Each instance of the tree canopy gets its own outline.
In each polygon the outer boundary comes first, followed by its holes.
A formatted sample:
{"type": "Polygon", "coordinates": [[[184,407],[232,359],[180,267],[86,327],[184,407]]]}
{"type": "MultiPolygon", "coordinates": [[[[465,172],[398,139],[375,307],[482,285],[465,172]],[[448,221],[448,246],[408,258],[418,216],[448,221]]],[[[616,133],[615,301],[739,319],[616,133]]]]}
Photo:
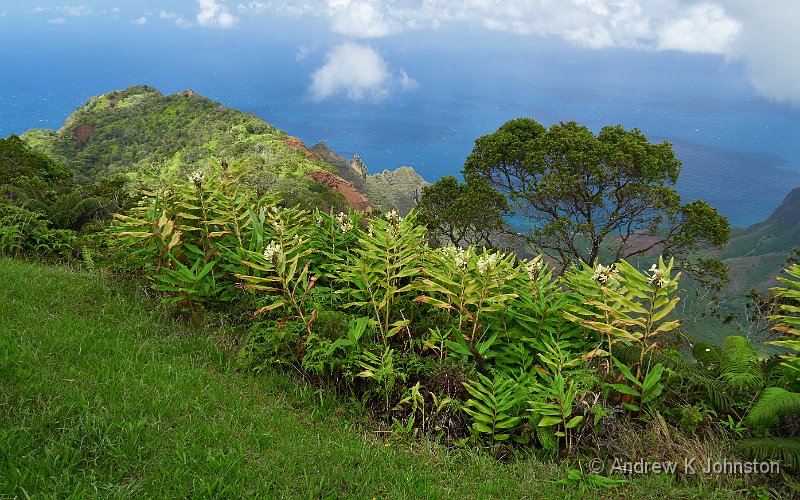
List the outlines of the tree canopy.
{"type": "Polygon", "coordinates": [[[423,188],[422,198],[417,206],[421,222],[427,225],[430,235],[439,243],[447,242],[456,245],[494,246],[496,238],[504,226],[504,216],[510,212],[504,196],[479,179],[467,179],[467,183],[459,183],[454,176],[447,176],[442,178],[433,185],[423,188]]]}
{"type": "MultiPolygon", "coordinates": [[[[605,127],[596,135],[585,126],[572,122],[560,123],[547,128],[532,119],[521,118],[504,123],[496,132],[478,138],[464,166],[464,176],[480,178],[505,196],[513,209],[527,218],[533,227],[524,236],[531,245],[558,259],[563,266],[581,260],[592,263],[602,257],[614,261],[658,250],[665,255],[687,254],[706,245],[722,247],[728,240],[730,233],[729,221],[703,200],[684,204],[674,187],[682,166],[668,142],[650,143],[639,129],[626,130],[620,125],[605,127]]],[[[708,262],[700,266],[709,269],[708,262]]]]}

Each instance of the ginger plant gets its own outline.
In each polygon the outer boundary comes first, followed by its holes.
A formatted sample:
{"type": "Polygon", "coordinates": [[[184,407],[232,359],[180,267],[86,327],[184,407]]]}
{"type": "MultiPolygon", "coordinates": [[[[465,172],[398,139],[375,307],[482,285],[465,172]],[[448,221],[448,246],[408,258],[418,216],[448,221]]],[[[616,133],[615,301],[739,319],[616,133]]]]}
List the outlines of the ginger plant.
{"type": "Polygon", "coordinates": [[[449,246],[432,253],[432,264],[426,267],[419,288],[423,293],[414,300],[439,308],[457,313],[456,342],[448,344],[453,348],[459,349],[458,345],[464,344],[480,365],[482,361],[482,349],[478,346],[482,340],[490,336],[484,328],[484,316],[504,310],[510,300],[518,296],[513,290],[512,283],[518,276],[520,271],[514,264],[514,256],[485,250],[480,254],[476,253],[472,247],[465,249],[449,246]]]}
{"type": "Polygon", "coordinates": [[[392,211],[383,218],[371,219],[368,232],[359,230],[357,246],[348,255],[348,260],[341,265],[336,273],[336,278],[341,286],[336,292],[353,299],[344,306],[348,308],[359,308],[367,314],[379,333],[384,347],[388,346],[391,338],[408,327],[410,321],[397,306],[401,297],[416,286],[414,281],[420,272],[422,252],[425,246],[425,228],[415,224],[416,215],[412,212],[406,218],[402,218],[392,211]]]}
{"type": "Polygon", "coordinates": [[[567,319],[605,336],[606,350],[597,349],[586,356],[611,355],[613,344],[620,342],[636,346],[640,353],[636,369],[636,378],[642,382],[643,363],[648,354],[657,347],[654,337],[678,328],[679,321],[664,321],[675,308],[679,300],[676,294],[680,273],[672,277],[673,259],[667,264],[659,257],[659,262],[651,267],[647,276],[623,260],[613,266],[607,267],[598,264],[591,275],[585,269],[571,272],[567,277],[567,285],[579,291],[593,288],[600,293],[588,294],[585,302],[572,304],[564,314],[567,319]]]}
{"type": "Polygon", "coordinates": [[[251,269],[250,273],[236,275],[245,282],[245,287],[254,290],[279,293],[272,303],[254,311],[254,316],[288,306],[293,314],[284,318],[279,324],[279,328],[286,321],[293,319],[300,319],[308,334],[312,334],[312,325],[316,316],[316,310],[308,312],[305,307],[305,301],[317,278],[309,275],[309,271],[313,250],[308,244],[310,239],[307,234],[306,213],[295,209],[283,209],[274,206],[261,208],[252,224],[269,229],[263,233],[273,236],[260,252],[248,251],[247,259],[241,262],[251,269]]]}

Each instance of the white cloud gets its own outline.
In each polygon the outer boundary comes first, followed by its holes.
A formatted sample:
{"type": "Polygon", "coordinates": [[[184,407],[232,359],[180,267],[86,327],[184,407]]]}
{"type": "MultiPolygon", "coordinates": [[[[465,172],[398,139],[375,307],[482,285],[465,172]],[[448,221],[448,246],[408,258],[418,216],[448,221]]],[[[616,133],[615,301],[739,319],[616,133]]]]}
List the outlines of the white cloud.
{"type": "Polygon", "coordinates": [[[382,37],[398,31],[402,28],[398,22],[392,19],[379,2],[368,0],[328,0],[328,14],[330,18],[332,31],[343,34],[364,38],[371,38],[382,37]]]}
{"type": "Polygon", "coordinates": [[[395,74],[386,61],[375,49],[358,43],[346,42],[335,47],[326,55],[325,64],[313,73],[310,90],[311,98],[318,101],[337,96],[342,96],[355,101],[368,100],[379,101],[389,96],[396,87],[403,91],[412,90],[419,87],[418,82],[409,76],[403,68],[395,74]]]}
{"type": "Polygon", "coordinates": [[[232,15],[224,1],[220,2],[216,0],[197,0],[198,5],[200,10],[197,14],[196,19],[199,26],[214,27],[226,29],[232,28],[238,23],[239,17],[232,15]]]}
{"type": "Polygon", "coordinates": [[[138,25],[143,25],[147,24],[148,18],[145,16],[141,16],[141,17],[131,20],[131,24],[138,25]]]}
{"type": "Polygon", "coordinates": [[[326,56],[326,63],[313,74],[310,90],[312,98],[317,101],[341,94],[352,100],[362,100],[366,98],[377,100],[384,98],[389,94],[390,74],[388,66],[382,57],[372,48],[354,43],[344,43],[333,48],[326,56]]]}
{"type": "Polygon", "coordinates": [[[776,100],[800,103],[800,64],[795,63],[800,42],[800,0],[548,0],[272,0],[239,4],[241,8],[253,13],[322,17],[327,21],[332,32],[362,39],[386,37],[411,30],[433,30],[448,25],[462,25],[529,36],[558,38],[577,46],[600,49],[613,47],[653,51],[664,50],[721,55],[730,60],[741,61],[748,69],[753,86],[761,95],[776,100]]]}
{"type": "Polygon", "coordinates": [[[309,54],[311,51],[310,47],[304,46],[299,46],[297,49],[295,56],[295,60],[299,62],[304,60],[309,54]]]}
{"type": "Polygon", "coordinates": [[[674,19],[664,24],[658,35],[658,49],[677,50],[692,53],[702,53],[725,54],[729,52],[732,45],[739,35],[741,30],[741,24],[727,15],[724,9],[720,5],[702,4],[689,8],[684,17],[674,19]]]}
{"type": "Polygon", "coordinates": [[[58,12],[63,16],[72,17],[80,17],[101,15],[116,18],[121,11],[120,7],[114,7],[109,9],[95,10],[86,5],[78,5],[74,6],[68,5],[63,6],[47,7],[38,6],[33,9],[33,13],[58,12]]]}
{"type": "MultiPolygon", "coordinates": [[[[800,64],[795,63],[800,42],[800,0],[411,0],[194,0],[197,10],[193,17],[161,9],[156,17],[173,21],[177,27],[186,28],[194,25],[233,29],[241,16],[268,15],[308,16],[324,19],[332,32],[358,39],[380,38],[416,30],[435,30],[444,26],[510,32],[523,36],[556,38],[577,46],[598,49],[617,47],[653,51],[664,50],[721,55],[746,67],[752,85],[762,95],[773,100],[800,103],[800,64]]],[[[85,5],[54,7],[35,7],[32,12],[49,14],[51,23],[64,23],[68,17],[114,12],[93,10],[85,5]]],[[[386,79],[402,88],[404,80],[401,72],[386,79]]],[[[301,62],[308,53],[299,48],[295,58],[301,62]]]]}
{"type": "Polygon", "coordinates": [[[84,16],[93,15],[94,13],[90,7],[83,5],[79,6],[64,6],[59,8],[66,15],[75,17],[78,16],[84,16]]]}
{"type": "Polygon", "coordinates": [[[187,29],[191,27],[192,27],[192,23],[181,16],[178,16],[176,20],[175,21],[175,25],[183,29],[187,29]]]}
{"type": "Polygon", "coordinates": [[[795,0],[772,0],[768,3],[739,0],[728,0],[728,7],[737,18],[742,20],[741,34],[733,44],[729,54],[729,58],[742,61],[746,65],[751,82],[756,90],[765,97],[772,100],[800,105],[800,66],[797,53],[800,46],[800,30],[797,25],[800,18],[800,3],[795,0]]]}
{"type": "Polygon", "coordinates": [[[257,1],[252,1],[246,4],[241,3],[237,5],[237,9],[240,14],[260,14],[266,12],[269,6],[266,3],[257,1]]]}
{"type": "MultiPolygon", "coordinates": [[[[737,21],[732,19],[721,3],[726,0],[445,0],[330,0],[280,1],[250,2],[261,7],[257,10],[280,14],[320,16],[328,20],[332,32],[359,38],[378,38],[412,30],[436,29],[447,24],[464,23],[490,30],[511,32],[526,35],[561,38],[573,44],[593,48],[620,47],[654,50],[665,48],[681,50],[687,47],[694,52],[718,53],[736,37],[737,21]]],[[[240,9],[257,12],[244,4],[240,4],[240,9]]]]}

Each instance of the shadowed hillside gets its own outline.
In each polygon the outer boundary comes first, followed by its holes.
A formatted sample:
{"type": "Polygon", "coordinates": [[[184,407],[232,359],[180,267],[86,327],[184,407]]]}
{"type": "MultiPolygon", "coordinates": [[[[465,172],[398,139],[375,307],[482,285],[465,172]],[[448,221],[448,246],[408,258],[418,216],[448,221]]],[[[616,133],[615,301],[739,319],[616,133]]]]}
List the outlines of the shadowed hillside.
{"type": "Polygon", "coordinates": [[[744,229],[732,231],[730,242],[720,255],[731,268],[731,282],[727,290],[734,294],[745,293],[752,288],[763,289],[778,283],[773,277],[780,273],[793,249],[800,246],[800,188],[793,189],[767,220],[744,229]]]}

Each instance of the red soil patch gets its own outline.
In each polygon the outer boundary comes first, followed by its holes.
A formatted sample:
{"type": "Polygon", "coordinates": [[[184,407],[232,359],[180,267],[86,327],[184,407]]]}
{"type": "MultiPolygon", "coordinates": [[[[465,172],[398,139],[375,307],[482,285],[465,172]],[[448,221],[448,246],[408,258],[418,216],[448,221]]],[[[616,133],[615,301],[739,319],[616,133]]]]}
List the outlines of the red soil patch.
{"type": "Polygon", "coordinates": [[[315,153],[309,150],[305,145],[300,139],[293,137],[289,137],[284,143],[285,145],[294,150],[304,150],[306,155],[307,159],[316,160],[321,160],[321,158],[315,153]]]}
{"type": "Polygon", "coordinates": [[[85,124],[81,124],[76,127],[73,133],[74,138],[77,142],[82,143],[88,141],[92,134],[95,129],[95,125],[85,124]]]}
{"type": "Polygon", "coordinates": [[[340,178],[328,172],[320,171],[316,171],[309,174],[313,179],[321,183],[342,194],[348,203],[353,209],[366,212],[370,211],[372,207],[368,199],[362,193],[355,189],[352,185],[340,178]]]}

